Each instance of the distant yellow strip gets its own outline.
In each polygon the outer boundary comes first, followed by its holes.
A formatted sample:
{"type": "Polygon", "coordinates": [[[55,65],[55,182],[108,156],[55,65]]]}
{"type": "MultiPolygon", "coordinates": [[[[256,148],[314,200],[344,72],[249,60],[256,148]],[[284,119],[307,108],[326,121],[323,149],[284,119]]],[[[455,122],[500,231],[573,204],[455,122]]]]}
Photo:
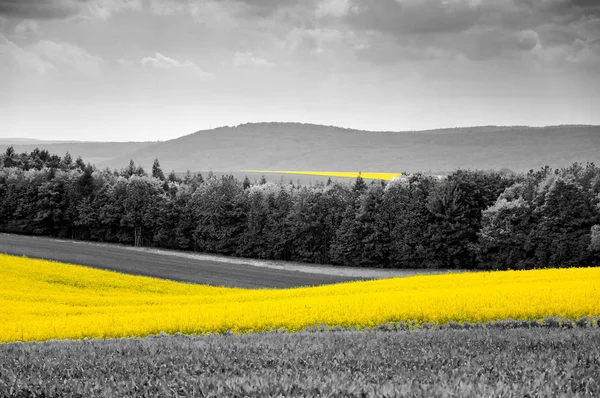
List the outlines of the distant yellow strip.
{"type": "Polygon", "coordinates": [[[289,331],[298,331],[312,325],[326,324],[332,326],[365,328],[396,321],[434,322],[442,324],[452,321],[484,322],[489,320],[514,319],[539,319],[552,316],[561,316],[573,319],[600,315],[600,268],[581,268],[447,274],[387,279],[294,289],[249,289],[212,287],[116,273],[79,266],[11,256],[0,254],[0,342],[96,337],[100,338],[142,336],[164,332],[171,334],[178,332],[189,334],[232,331],[237,332],[262,331],[283,328],[289,331]]]}
{"type": "Polygon", "coordinates": [[[291,175],[309,175],[316,176],[333,177],[356,178],[360,175],[362,178],[369,179],[390,180],[396,177],[402,176],[402,173],[391,173],[369,172],[331,172],[325,171],[321,172],[317,171],[284,171],[262,170],[241,170],[241,172],[258,173],[290,174],[291,175]]]}

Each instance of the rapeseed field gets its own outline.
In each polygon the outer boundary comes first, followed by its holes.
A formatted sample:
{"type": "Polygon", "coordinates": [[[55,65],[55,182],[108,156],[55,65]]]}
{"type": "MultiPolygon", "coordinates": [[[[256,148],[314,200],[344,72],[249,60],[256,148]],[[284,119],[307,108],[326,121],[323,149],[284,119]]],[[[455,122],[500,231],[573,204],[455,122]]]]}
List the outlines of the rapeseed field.
{"type": "Polygon", "coordinates": [[[583,316],[596,316],[600,314],[600,268],[583,268],[467,273],[421,276],[354,282],[307,288],[279,289],[247,289],[205,286],[123,274],[80,266],[4,255],[0,256],[0,342],[65,339],[127,337],[166,333],[254,332],[284,328],[288,331],[297,331],[313,325],[323,325],[364,328],[399,321],[422,323],[475,322],[508,319],[538,319],[554,316],[576,319],[583,316]]]}
{"type": "Polygon", "coordinates": [[[321,172],[313,171],[284,171],[262,170],[242,170],[242,172],[263,173],[274,173],[279,174],[300,175],[319,176],[328,177],[340,177],[351,178],[356,179],[359,175],[363,178],[368,179],[387,180],[391,180],[396,177],[399,177],[403,175],[402,173],[391,173],[369,172],[329,172],[325,171],[321,172]]]}

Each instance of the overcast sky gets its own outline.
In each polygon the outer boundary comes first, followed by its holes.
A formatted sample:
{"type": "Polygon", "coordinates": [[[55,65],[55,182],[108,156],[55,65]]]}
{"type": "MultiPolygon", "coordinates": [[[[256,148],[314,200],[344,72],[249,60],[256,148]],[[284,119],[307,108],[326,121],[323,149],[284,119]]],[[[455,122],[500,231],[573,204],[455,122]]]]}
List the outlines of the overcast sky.
{"type": "Polygon", "coordinates": [[[477,125],[523,125],[600,124],[600,1],[591,0],[88,0],[0,0],[0,137],[94,140],[164,140],[211,127],[258,121],[297,121],[373,130],[408,130],[477,125]]]}

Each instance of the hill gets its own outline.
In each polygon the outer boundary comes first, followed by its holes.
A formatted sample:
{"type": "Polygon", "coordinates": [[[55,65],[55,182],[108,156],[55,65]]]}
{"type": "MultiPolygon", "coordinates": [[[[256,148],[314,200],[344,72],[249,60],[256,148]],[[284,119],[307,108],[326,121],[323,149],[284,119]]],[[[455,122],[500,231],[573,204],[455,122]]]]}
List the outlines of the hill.
{"type": "Polygon", "coordinates": [[[64,143],[68,143],[66,142],[72,143],[72,141],[52,141],[35,139],[27,138],[0,138],[0,145],[39,145],[43,144],[64,143]]]}
{"type": "MultiPolygon", "coordinates": [[[[294,123],[250,123],[232,127],[223,127],[200,131],[170,141],[150,143],[83,143],[38,145],[61,155],[68,149],[75,157],[78,153],[87,161],[92,161],[100,167],[122,168],[132,159],[149,170],[154,159],[158,157],[164,171],[201,171],[216,170],[224,172],[233,172],[246,169],[285,170],[407,172],[429,171],[439,173],[460,168],[483,169],[499,169],[506,168],[516,171],[525,171],[549,165],[553,167],[564,167],[576,161],[600,163],[600,126],[571,125],[542,127],[508,126],[490,126],[402,132],[382,131],[366,131],[319,125],[294,123]]],[[[30,146],[15,146],[18,151],[30,146]]]]}
{"type": "Polygon", "coordinates": [[[75,141],[71,142],[46,141],[22,139],[2,139],[0,142],[0,151],[4,152],[9,146],[13,146],[17,153],[30,152],[36,148],[48,150],[50,153],[62,156],[68,151],[74,159],[81,156],[84,161],[104,167],[107,165],[118,168],[124,167],[127,163],[121,164],[110,162],[114,159],[124,157],[130,159],[127,157],[136,151],[155,143],[152,142],[79,142],[75,141]]]}
{"type": "Polygon", "coordinates": [[[246,169],[413,172],[422,171],[443,172],[459,168],[490,169],[508,168],[515,171],[524,171],[549,165],[556,167],[567,166],[575,161],[584,162],[589,161],[600,162],[600,126],[556,126],[539,128],[523,127],[498,127],[494,126],[403,132],[380,132],[345,129],[337,127],[294,123],[254,123],[201,131],[176,139],[147,146],[135,152],[104,163],[109,166],[124,165],[131,158],[148,168],[157,157],[165,170],[183,171],[189,169],[193,171],[208,170],[234,171],[246,169]]]}

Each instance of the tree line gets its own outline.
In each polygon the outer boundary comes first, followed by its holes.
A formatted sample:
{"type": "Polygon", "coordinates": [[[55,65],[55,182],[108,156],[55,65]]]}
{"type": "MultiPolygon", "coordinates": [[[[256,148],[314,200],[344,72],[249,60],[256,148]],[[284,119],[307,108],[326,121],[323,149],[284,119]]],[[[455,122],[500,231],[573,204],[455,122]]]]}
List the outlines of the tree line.
{"type": "Polygon", "coordinates": [[[157,159],[149,173],[132,161],[122,170],[100,170],[78,158],[74,161],[68,153],[62,157],[38,150],[20,154],[9,148],[0,157],[0,231],[104,242],[133,244],[136,231],[140,231],[143,245],[148,246],[256,258],[368,267],[498,269],[524,269],[545,267],[600,266],[600,169],[592,163],[554,170],[548,167],[522,174],[465,170],[456,170],[444,178],[418,173],[393,180],[367,182],[360,177],[349,183],[331,182],[306,185],[278,182],[239,180],[230,175],[190,174],[180,178],[173,172],[165,176],[157,159]]]}

